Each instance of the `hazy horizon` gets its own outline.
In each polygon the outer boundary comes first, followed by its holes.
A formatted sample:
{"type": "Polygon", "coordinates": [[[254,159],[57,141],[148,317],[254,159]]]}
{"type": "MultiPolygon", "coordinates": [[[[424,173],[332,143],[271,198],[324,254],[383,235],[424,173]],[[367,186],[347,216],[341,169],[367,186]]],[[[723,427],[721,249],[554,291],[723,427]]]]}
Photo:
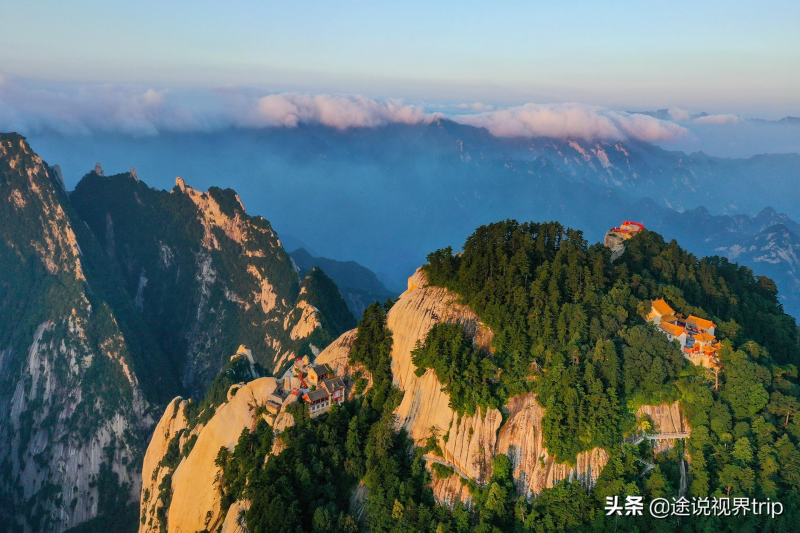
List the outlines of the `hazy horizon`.
{"type": "Polygon", "coordinates": [[[362,94],[375,99],[399,98],[415,102],[451,103],[480,102],[497,107],[514,107],[529,103],[581,102],[620,110],[678,108],[775,120],[787,115],[800,116],[800,41],[796,37],[796,21],[800,19],[800,3],[785,1],[646,4],[618,1],[599,3],[580,1],[557,3],[508,2],[503,5],[407,2],[400,6],[364,2],[273,4],[233,1],[223,7],[179,1],[166,3],[148,0],[132,5],[108,4],[93,0],[66,3],[45,0],[4,5],[0,50],[0,76],[69,84],[136,85],[156,91],[248,87],[267,93],[362,94]]]}

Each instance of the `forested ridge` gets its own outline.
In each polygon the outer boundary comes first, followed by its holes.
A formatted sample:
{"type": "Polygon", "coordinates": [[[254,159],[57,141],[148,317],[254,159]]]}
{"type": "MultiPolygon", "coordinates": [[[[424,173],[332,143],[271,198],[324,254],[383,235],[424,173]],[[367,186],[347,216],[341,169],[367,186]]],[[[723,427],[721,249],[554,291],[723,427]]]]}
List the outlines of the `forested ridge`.
{"type": "MultiPolygon", "coordinates": [[[[624,436],[638,430],[633,414],[639,405],[679,400],[693,431],[686,443],[690,463],[689,496],[745,496],[777,499],[791,505],[784,517],[797,515],[796,494],[800,470],[800,426],[793,420],[798,408],[797,362],[800,355],[797,325],[780,307],[774,283],[720,257],[698,258],[647,230],[627,242],[624,254],[612,264],[609,250],[600,245],[589,246],[579,232],[554,223],[538,224],[507,221],[481,227],[467,239],[462,253],[455,254],[448,248],[430,254],[425,269],[431,283],[453,290],[495,333],[492,349],[471,365],[447,368],[475,348],[465,344],[457,326],[438,325],[414,354],[417,365],[433,368],[447,389],[474,388],[477,383],[487,392],[461,404],[451,399],[454,409],[468,413],[478,407],[503,405],[512,396],[530,389],[545,409],[543,428],[547,451],[559,461],[573,462],[577,454],[599,445],[612,456],[592,494],[601,501],[605,495],[640,494],[654,497],[676,486],[664,477],[670,466],[659,467],[639,481],[630,474],[638,469],[621,444],[624,436]],[[684,316],[692,314],[713,320],[722,343],[718,388],[712,372],[685,361],[679,347],[643,320],[653,299],[665,297],[684,316]]],[[[734,527],[697,518],[697,527],[734,527]]]]}
{"type": "Polygon", "coordinates": [[[548,452],[560,461],[573,461],[578,453],[599,445],[611,456],[592,490],[564,480],[529,502],[517,495],[512,480],[513,465],[507,455],[495,455],[492,477],[484,487],[463,478],[472,496],[472,507],[457,503],[452,510],[436,503],[429,486],[434,476],[454,476],[453,470],[437,465],[426,471],[422,455],[439,447],[435,437],[419,448],[394,428],[392,412],[402,395],[391,384],[391,333],[385,326],[389,303],[368,308],[358,326],[358,337],[349,357],[373,372],[374,385],[366,394],[312,421],[302,406],[293,413],[298,424],[280,436],[288,448],[264,464],[257,435],[244,431],[235,452],[219,454],[229,502],[245,496],[254,502],[246,517],[251,531],[423,531],[435,532],[580,531],[792,531],[799,514],[797,492],[800,487],[800,426],[793,420],[798,407],[797,362],[798,344],[795,322],[781,311],[772,283],[720,258],[697,258],[648,231],[630,241],[622,258],[612,263],[608,249],[588,245],[578,232],[553,224],[520,224],[508,221],[479,228],[467,241],[460,255],[447,248],[431,254],[425,269],[431,283],[449,288],[473,308],[495,334],[490,352],[478,349],[459,324],[437,324],[413,353],[419,373],[432,367],[450,396],[453,409],[468,414],[489,407],[501,408],[511,396],[533,390],[545,409],[544,430],[548,452]],[[677,497],[681,480],[680,461],[690,456],[688,497],[741,496],[782,501],[786,509],[778,519],[761,516],[702,517],[655,519],[649,516],[605,516],[605,496],[677,497]],[[678,311],[714,319],[723,342],[718,389],[710,372],[686,362],[679,348],[642,319],[656,297],[666,297],[678,311]],[[692,437],[656,456],[646,440],[637,445],[623,444],[623,437],[648,428],[648,420],[634,418],[636,406],[679,400],[692,428],[692,437]],[[365,517],[359,522],[347,498],[361,479],[367,488],[365,517]],[[656,465],[643,476],[641,459],[656,465]]]}

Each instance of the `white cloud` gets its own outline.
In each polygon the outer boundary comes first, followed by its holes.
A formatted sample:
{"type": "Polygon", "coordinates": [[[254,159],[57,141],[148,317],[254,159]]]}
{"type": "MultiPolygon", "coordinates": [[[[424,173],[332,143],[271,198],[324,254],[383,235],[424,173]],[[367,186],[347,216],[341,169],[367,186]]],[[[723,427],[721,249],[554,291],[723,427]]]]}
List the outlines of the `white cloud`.
{"type": "Polygon", "coordinates": [[[576,103],[566,104],[527,104],[522,106],[471,115],[461,115],[453,118],[458,122],[486,128],[494,135],[502,137],[542,137],[594,139],[598,138],[618,140],[633,139],[654,142],[672,140],[685,134],[687,130],[672,122],[660,120],[650,116],[616,111],[607,108],[576,103]]]}
{"type": "Polygon", "coordinates": [[[432,121],[436,116],[424,112],[420,107],[403,103],[399,100],[391,100],[377,101],[360,95],[350,96],[338,96],[322,95],[312,96],[295,93],[286,93],[264,96],[257,101],[257,113],[253,120],[253,126],[276,126],[295,127],[300,123],[316,123],[340,129],[356,127],[374,127],[394,123],[412,124],[432,121]]]}
{"type": "Polygon", "coordinates": [[[20,80],[0,85],[0,130],[29,132],[51,130],[71,134],[85,134],[95,131],[120,133],[139,136],[156,135],[161,132],[210,131],[239,127],[296,127],[299,123],[320,124],[340,129],[355,127],[374,127],[392,123],[412,124],[431,121],[442,115],[427,113],[420,107],[396,99],[377,100],[358,95],[349,96],[309,95],[286,93],[263,96],[232,88],[204,91],[175,92],[128,86],[96,85],[44,84],[20,80]]]}
{"type": "Polygon", "coordinates": [[[495,109],[492,105],[485,104],[480,102],[476,102],[474,103],[462,103],[455,106],[456,109],[460,109],[481,112],[491,111],[495,109]]]}
{"type": "MultiPolygon", "coordinates": [[[[359,95],[312,95],[296,93],[265,94],[235,87],[190,91],[166,90],[124,85],[90,85],[43,83],[7,77],[0,86],[0,131],[19,131],[23,133],[52,130],[68,134],[87,134],[93,132],[111,132],[137,136],[152,136],[163,132],[216,131],[231,128],[297,127],[301,123],[323,125],[339,129],[359,127],[376,127],[392,123],[414,124],[430,122],[446,115],[427,111],[423,107],[392,99],[378,100],[359,95]]],[[[615,111],[607,108],[576,103],[562,104],[533,104],[501,109],[478,102],[453,106],[447,117],[457,122],[486,128],[496,136],[542,137],[625,140],[632,139],[655,142],[673,140],[685,134],[687,130],[680,125],[645,115],[615,111]]],[[[671,116],[682,120],[685,112],[670,110],[671,116]]]]}
{"type": "Polygon", "coordinates": [[[668,109],[671,120],[677,122],[686,122],[690,120],[690,113],[687,111],[676,107],[672,107],[668,109]]]}
{"type": "Polygon", "coordinates": [[[730,124],[736,124],[743,121],[743,120],[740,116],[732,114],[720,114],[716,115],[709,115],[701,117],[696,118],[692,121],[697,124],[713,124],[717,125],[730,124]]]}

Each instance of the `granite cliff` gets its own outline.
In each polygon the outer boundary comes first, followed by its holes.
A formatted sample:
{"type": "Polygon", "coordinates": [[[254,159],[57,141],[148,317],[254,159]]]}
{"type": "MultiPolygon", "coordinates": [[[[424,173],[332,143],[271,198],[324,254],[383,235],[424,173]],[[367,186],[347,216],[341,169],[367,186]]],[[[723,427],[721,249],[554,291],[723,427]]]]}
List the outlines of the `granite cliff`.
{"type": "Polygon", "coordinates": [[[125,280],[124,286],[161,348],[177,370],[183,387],[195,396],[200,396],[222,367],[227,357],[241,344],[248,345],[259,363],[269,370],[277,370],[294,356],[313,355],[344,331],[355,326],[355,321],[337,291],[330,290],[331,280],[317,281],[325,276],[318,268],[307,273],[313,286],[301,293],[302,281],[269,222],[261,217],[248,215],[238,195],[232,190],[212,187],[206,192],[197,191],[179,177],[170,192],[152,189],[129,173],[106,177],[92,172],[84,177],[70,196],[72,204],[97,237],[109,258],[115,263],[125,280]],[[319,311],[323,307],[334,316],[323,319],[319,311]],[[321,288],[326,294],[309,294],[312,288],[321,288]],[[316,306],[308,301],[316,297],[316,306]]]}
{"type": "Polygon", "coordinates": [[[0,522],[10,529],[58,532],[87,521],[102,521],[114,528],[134,514],[141,483],[137,466],[154,420],[154,407],[165,401],[161,391],[177,387],[166,359],[148,336],[130,301],[125,300],[96,240],[76,216],[63,187],[58,170],[42,161],[19,134],[2,134],[0,140],[0,410],[7,414],[0,418],[0,462],[0,522]]]}

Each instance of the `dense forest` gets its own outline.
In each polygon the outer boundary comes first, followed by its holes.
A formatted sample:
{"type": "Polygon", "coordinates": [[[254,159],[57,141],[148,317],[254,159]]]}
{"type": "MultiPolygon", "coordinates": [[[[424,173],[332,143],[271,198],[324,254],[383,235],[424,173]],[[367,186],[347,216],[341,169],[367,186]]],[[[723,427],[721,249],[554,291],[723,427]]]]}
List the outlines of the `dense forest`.
{"type": "MultiPolygon", "coordinates": [[[[782,311],[774,283],[720,257],[698,258],[647,230],[626,243],[626,252],[612,263],[609,250],[600,245],[589,246],[580,233],[555,223],[539,224],[507,221],[482,227],[467,239],[462,253],[454,255],[449,247],[431,254],[425,269],[432,284],[444,286],[458,294],[496,332],[491,350],[475,366],[492,370],[479,375],[448,371],[444,363],[457,360],[473,348],[458,341],[459,334],[452,325],[433,328],[414,360],[433,369],[446,388],[475,390],[476,378],[488,393],[474,394],[463,403],[451,399],[454,409],[468,412],[476,407],[503,405],[510,396],[532,389],[546,411],[543,426],[547,450],[560,461],[571,463],[579,453],[599,445],[612,456],[591,496],[638,494],[654,496],[653,487],[674,487],[657,468],[640,480],[630,476],[634,454],[621,445],[624,436],[636,431],[635,409],[641,405],[680,400],[693,431],[685,450],[691,459],[688,495],[776,498],[789,506],[784,518],[797,515],[800,426],[794,420],[800,394],[796,379],[800,347],[796,322],[782,311]],[[653,299],[664,297],[684,316],[691,314],[714,320],[721,343],[719,383],[711,371],[687,363],[678,347],[643,320],[653,299]]],[[[720,525],[698,518],[697,528],[720,525]]],[[[738,530],[746,519],[740,518],[734,529],[738,530]]]]}

